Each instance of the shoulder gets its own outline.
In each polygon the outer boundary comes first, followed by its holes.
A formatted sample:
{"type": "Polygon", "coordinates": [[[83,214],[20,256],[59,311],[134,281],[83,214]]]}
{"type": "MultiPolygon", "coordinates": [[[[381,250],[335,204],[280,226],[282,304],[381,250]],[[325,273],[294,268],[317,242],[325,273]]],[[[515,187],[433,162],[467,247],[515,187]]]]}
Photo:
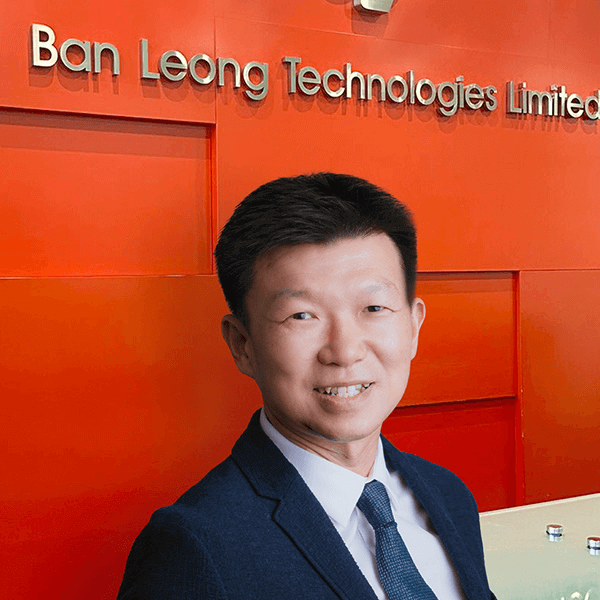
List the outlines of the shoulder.
{"type": "Polygon", "coordinates": [[[174,600],[182,597],[225,598],[224,588],[210,552],[210,540],[206,537],[201,517],[202,511],[196,510],[193,504],[179,502],[155,511],[146,525],[136,539],[128,557],[124,575],[117,600],[150,600],[157,597],[174,600]]]}
{"type": "Polygon", "coordinates": [[[230,456],[223,462],[213,469],[208,474],[179,497],[172,505],[161,508],[152,515],[149,525],[155,527],[184,527],[199,535],[209,535],[213,532],[222,535],[226,530],[237,527],[239,522],[248,518],[248,514],[259,509],[256,507],[269,503],[269,499],[259,496],[244,473],[230,456]]]}
{"type": "Polygon", "coordinates": [[[424,478],[439,485],[466,489],[465,485],[459,477],[447,468],[427,460],[416,455],[405,452],[399,450],[390,442],[386,438],[382,437],[384,452],[388,467],[400,470],[411,470],[418,474],[424,478]]]}
{"type": "Polygon", "coordinates": [[[211,471],[200,481],[183,494],[175,503],[156,510],[135,541],[129,555],[118,600],[164,598],[202,597],[220,599],[226,596],[220,574],[234,567],[232,561],[225,570],[222,564],[232,552],[242,526],[247,530],[252,520],[250,516],[260,502],[244,475],[230,457],[211,471]]]}

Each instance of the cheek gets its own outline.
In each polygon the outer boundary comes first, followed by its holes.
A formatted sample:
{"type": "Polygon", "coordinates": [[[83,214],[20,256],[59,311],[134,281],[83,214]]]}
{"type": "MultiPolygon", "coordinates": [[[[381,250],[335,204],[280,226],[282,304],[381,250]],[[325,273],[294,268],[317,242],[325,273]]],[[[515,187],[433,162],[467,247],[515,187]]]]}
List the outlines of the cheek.
{"type": "Polygon", "coordinates": [[[378,329],[376,338],[384,352],[391,354],[398,356],[411,352],[413,344],[412,326],[404,320],[400,322],[386,324],[382,324],[378,329]]]}
{"type": "Polygon", "coordinates": [[[301,336],[281,336],[267,338],[259,342],[256,349],[257,364],[261,379],[271,386],[296,378],[301,378],[311,365],[311,358],[313,351],[312,344],[301,336]]]}
{"type": "Polygon", "coordinates": [[[408,373],[414,352],[414,347],[412,335],[412,328],[404,326],[396,328],[389,328],[381,332],[379,347],[379,354],[380,360],[388,371],[393,372],[399,375],[408,373]]]}

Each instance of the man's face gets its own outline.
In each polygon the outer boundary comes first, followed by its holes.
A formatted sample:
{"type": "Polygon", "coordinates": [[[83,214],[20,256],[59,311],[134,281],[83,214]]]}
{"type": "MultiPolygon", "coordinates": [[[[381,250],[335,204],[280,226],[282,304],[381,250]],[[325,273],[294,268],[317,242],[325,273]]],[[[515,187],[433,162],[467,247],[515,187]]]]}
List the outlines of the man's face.
{"type": "Polygon", "coordinates": [[[261,255],[256,262],[253,281],[246,300],[250,332],[232,317],[225,317],[239,333],[236,342],[228,341],[239,369],[256,380],[262,394],[266,416],[284,436],[301,445],[322,441],[349,442],[379,435],[381,424],[402,398],[408,380],[411,360],[416,354],[419,329],[424,317],[424,304],[417,298],[411,308],[406,299],[405,284],[398,249],[385,233],[364,237],[343,239],[329,245],[313,244],[280,247],[261,255]]]}

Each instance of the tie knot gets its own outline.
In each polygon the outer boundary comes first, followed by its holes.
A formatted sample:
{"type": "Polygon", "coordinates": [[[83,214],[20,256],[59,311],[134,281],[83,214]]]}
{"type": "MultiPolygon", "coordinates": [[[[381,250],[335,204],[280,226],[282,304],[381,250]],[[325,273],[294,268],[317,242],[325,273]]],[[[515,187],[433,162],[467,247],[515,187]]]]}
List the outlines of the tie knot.
{"type": "Polygon", "coordinates": [[[357,503],[358,508],[361,510],[370,524],[375,530],[395,523],[392,512],[389,498],[385,486],[380,482],[375,480],[365,484],[362,494],[357,503]]]}

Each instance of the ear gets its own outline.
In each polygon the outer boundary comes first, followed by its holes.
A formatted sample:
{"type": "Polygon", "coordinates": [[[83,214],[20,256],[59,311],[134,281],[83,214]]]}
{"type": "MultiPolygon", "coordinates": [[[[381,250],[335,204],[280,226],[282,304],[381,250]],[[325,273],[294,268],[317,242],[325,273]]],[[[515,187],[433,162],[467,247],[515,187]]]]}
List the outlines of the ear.
{"type": "Polygon", "coordinates": [[[228,346],[238,370],[242,373],[254,379],[253,359],[252,346],[249,333],[240,320],[231,314],[226,314],[221,321],[221,331],[223,338],[228,346]]]}
{"type": "Polygon", "coordinates": [[[411,318],[413,331],[412,334],[412,354],[411,359],[416,356],[418,344],[419,332],[424,320],[426,313],[425,304],[421,298],[415,298],[411,307],[411,318]]]}

